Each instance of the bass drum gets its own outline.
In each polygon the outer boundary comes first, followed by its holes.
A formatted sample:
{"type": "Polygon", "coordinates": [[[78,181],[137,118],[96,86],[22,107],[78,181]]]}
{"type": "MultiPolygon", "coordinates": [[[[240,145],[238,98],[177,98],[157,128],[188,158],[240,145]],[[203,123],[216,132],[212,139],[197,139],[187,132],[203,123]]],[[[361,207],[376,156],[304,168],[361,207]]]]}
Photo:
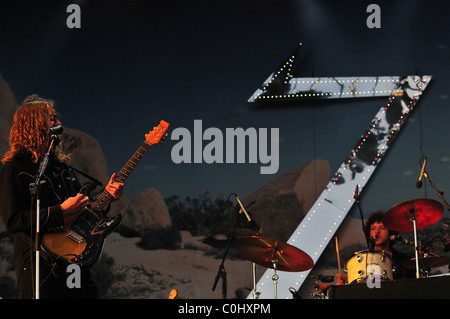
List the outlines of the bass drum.
{"type": "Polygon", "coordinates": [[[353,257],[349,259],[345,266],[344,271],[346,271],[348,276],[348,283],[358,283],[365,282],[369,276],[383,280],[393,280],[393,265],[392,258],[384,252],[376,251],[371,252],[368,250],[364,250],[355,253],[353,257]]]}

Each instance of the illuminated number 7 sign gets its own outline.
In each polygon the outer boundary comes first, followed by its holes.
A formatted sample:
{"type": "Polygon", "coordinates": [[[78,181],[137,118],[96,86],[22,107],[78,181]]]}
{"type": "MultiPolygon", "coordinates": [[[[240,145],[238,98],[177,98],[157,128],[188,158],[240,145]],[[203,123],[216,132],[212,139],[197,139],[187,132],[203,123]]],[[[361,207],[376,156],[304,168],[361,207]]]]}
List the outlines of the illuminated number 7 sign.
{"type": "MultiPolygon", "coordinates": [[[[295,52],[263,84],[247,101],[251,102],[277,100],[326,99],[376,97],[387,96],[388,100],[379,110],[348,156],[335,173],[308,213],[289,239],[288,243],[306,252],[313,260],[315,264],[354,203],[353,195],[357,186],[362,190],[375,170],[431,80],[431,76],[337,77],[296,78],[292,76],[292,68],[295,57],[295,52]]],[[[289,291],[290,286],[298,291],[311,270],[298,273],[277,271],[278,279],[277,284],[277,297],[286,298],[292,297],[289,291]]],[[[272,280],[274,273],[273,269],[267,269],[255,287],[261,298],[273,298],[275,289],[272,280]]],[[[252,298],[253,293],[247,297],[252,298]]]]}

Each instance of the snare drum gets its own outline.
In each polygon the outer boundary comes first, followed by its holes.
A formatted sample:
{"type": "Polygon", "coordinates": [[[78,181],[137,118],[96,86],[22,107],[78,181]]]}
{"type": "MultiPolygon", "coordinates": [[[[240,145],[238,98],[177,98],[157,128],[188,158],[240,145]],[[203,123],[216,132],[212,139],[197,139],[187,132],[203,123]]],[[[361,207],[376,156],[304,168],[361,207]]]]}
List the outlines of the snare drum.
{"type": "Polygon", "coordinates": [[[370,275],[381,280],[393,280],[393,264],[392,259],[390,256],[383,252],[378,251],[370,252],[367,250],[363,250],[365,251],[356,252],[354,256],[347,262],[344,269],[348,275],[348,283],[358,283],[366,280],[370,275]]]}

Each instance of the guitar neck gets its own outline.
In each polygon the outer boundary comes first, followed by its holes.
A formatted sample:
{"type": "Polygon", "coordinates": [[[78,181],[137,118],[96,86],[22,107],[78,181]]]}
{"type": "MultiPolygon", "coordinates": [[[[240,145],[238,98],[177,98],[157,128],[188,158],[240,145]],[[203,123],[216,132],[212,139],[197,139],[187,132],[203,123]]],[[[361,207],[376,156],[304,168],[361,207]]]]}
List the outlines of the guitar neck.
{"type": "MultiPolygon", "coordinates": [[[[123,183],[146,153],[152,145],[149,142],[145,141],[117,174],[114,181],[123,183]]],[[[96,200],[92,203],[91,207],[97,211],[104,211],[111,201],[113,196],[105,189],[96,200]]]]}

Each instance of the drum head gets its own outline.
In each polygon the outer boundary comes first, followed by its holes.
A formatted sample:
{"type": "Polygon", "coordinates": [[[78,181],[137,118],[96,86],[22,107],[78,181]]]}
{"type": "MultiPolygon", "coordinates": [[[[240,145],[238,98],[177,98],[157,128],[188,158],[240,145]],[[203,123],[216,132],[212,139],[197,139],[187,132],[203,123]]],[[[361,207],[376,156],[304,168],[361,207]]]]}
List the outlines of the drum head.
{"type": "Polygon", "coordinates": [[[371,252],[368,250],[364,250],[355,253],[353,257],[348,260],[344,268],[347,273],[349,283],[359,283],[364,282],[369,276],[383,280],[393,280],[393,265],[392,258],[384,252],[376,251],[371,252]]]}

